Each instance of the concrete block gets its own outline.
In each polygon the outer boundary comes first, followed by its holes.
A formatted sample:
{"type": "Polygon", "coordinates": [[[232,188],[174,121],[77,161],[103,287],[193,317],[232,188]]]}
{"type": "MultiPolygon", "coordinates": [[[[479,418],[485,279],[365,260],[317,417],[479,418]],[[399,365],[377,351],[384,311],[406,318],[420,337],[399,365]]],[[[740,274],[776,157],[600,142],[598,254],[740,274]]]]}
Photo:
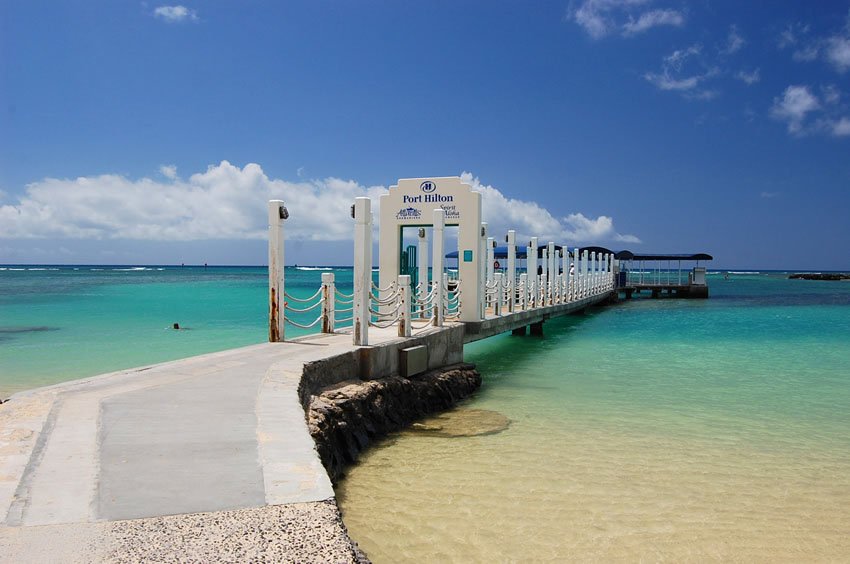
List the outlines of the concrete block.
{"type": "Polygon", "coordinates": [[[420,345],[399,350],[399,372],[402,377],[408,377],[425,372],[428,368],[428,350],[426,346],[420,345]]]}

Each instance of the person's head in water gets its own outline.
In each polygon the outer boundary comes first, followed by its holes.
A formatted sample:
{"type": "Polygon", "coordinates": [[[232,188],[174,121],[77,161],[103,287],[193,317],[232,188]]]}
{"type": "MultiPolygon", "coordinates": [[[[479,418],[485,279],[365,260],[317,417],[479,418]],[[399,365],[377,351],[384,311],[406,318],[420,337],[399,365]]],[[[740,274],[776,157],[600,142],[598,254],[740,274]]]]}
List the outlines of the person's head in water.
{"type": "Polygon", "coordinates": [[[180,328],[179,323],[173,323],[173,329],[175,330],[179,330],[180,328]]]}

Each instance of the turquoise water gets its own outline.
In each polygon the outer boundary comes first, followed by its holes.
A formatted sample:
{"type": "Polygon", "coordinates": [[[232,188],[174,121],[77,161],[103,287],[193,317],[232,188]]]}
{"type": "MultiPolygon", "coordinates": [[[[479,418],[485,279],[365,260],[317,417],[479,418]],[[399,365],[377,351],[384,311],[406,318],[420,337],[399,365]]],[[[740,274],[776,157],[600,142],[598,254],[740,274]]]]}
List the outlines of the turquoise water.
{"type": "MultiPolygon", "coordinates": [[[[510,428],[497,434],[446,439],[406,430],[370,449],[336,490],[349,531],[375,562],[626,560],[849,560],[850,549],[850,283],[787,280],[784,273],[709,275],[710,300],[636,300],[583,315],[547,321],[544,338],[500,336],[466,346],[466,359],[477,363],[485,381],[479,393],[459,410],[495,410],[511,419],[510,428]]],[[[267,272],[264,268],[92,267],[0,267],[0,397],[38,385],[265,341],[267,272]],[[189,330],[171,331],[174,321],[189,330]]],[[[287,268],[287,291],[307,297],[319,287],[320,271],[287,268]]],[[[334,269],[341,290],[351,292],[351,269],[334,269]]]]}
{"type": "Polygon", "coordinates": [[[509,417],[512,426],[498,434],[457,438],[436,437],[412,430],[399,433],[367,452],[337,489],[346,526],[374,562],[679,561],[847,561],[850,557],[850,283],[786,280],[784,274],[710,276],[711,299],[690,301],[641,299],[584,315],[547,321],[543,338],[500,336],[465,347],[465,357],[478,365],[485,381],[479,393],[458,410],[492,410],[509,417]]]}

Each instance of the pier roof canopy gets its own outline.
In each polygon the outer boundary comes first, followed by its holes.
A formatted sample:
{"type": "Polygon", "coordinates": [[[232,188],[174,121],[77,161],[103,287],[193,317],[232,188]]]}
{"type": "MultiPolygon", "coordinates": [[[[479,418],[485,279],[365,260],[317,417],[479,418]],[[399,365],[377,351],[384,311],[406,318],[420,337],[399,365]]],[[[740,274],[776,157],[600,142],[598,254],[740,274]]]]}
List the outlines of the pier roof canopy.
{"type": "Polygon", "coordinates": [[[634,254],[627,251],[622,251],[615,256],[620,260],[664,261],[706,261],[713,260],[713,256],[705,253],[685,254],[634,254]],[[628,252],[632,257],[625,256],[621,256],[628,252]]]}

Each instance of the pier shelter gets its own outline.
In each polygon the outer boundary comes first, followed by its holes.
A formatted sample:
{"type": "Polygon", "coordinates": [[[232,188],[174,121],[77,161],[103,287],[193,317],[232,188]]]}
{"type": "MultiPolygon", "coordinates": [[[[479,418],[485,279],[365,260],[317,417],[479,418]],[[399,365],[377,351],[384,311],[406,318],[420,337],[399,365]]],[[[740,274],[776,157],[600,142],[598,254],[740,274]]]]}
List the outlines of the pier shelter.
{"type": "Polygon", "coordinates": [[[629,251],[622,251],[615,254],[619,265],[617,280],[618,290],[623,293],[628,300],[633,294],[648,291],[652,297],[707,298],[709,294],[706,279],[706,267],[699,264],[713,260],[713,256],[705,253],[681,254],[666,254],[650,253],[636,254],[629,251]]]}

